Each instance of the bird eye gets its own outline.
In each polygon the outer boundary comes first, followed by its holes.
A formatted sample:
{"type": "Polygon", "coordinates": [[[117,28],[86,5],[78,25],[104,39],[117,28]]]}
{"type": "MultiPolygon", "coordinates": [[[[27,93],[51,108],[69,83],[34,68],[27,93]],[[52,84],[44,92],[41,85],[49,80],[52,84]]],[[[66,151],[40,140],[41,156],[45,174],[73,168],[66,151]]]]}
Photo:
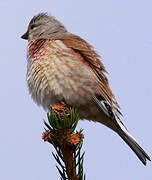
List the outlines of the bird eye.
{"type": "Polygon", "coordinates": [[[31,28],[31,30],[35,28],[37,26],[33,24],[32,24],[30,28],[31,28]]]}

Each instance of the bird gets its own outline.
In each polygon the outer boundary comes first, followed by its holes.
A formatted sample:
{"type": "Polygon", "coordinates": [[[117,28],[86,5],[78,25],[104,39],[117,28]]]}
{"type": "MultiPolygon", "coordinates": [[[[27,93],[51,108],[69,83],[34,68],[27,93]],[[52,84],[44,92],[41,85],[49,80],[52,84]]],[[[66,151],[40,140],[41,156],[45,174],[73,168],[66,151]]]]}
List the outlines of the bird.
{"type": "Polygon", "coordinates": [[[28,89],[33,99],[38,105],[43,107],[47,111],[49,111],[51,106],[60,102],[64,102],[70,106],[76,108],[81,120],[85,119],[91,121],[98,122],[106,126],[111,129],[121,137],[129,146],[145,166],[147,161],[151,159],[130,133],[121,120],[122,114],[120,108],[112,91],[110,88],[108,80],[106,76],[107,72],[100,56],[94,49],[92,45],[91,45],[79,36],[69,32],[64,25],[53,16],[47,13],[39,13],[32,18],[25,33],[20,37],[23,39],[28,40],[27,57],[27,73],[26,77],[27,81],[28,89]]]}

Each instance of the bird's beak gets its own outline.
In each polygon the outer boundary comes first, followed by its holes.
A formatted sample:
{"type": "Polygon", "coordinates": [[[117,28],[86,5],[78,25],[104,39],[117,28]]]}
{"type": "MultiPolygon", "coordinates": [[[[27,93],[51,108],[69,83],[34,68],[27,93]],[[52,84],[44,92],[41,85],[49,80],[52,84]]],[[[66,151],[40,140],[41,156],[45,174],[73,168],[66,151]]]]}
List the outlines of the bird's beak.
{"type": "Polygon", "coordinates": [[[28,31],[20,37],[23,39],[28,40],[28,35],[29,35],[28,31]]]}

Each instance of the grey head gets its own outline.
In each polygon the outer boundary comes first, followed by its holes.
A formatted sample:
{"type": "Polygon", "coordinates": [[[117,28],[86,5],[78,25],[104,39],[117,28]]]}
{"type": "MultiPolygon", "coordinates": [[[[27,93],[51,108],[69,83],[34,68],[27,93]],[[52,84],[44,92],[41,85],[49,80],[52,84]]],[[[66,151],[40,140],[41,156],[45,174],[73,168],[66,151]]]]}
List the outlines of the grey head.
{"type": "Polygon", "coordinates": [[[61,23],[52,16],[51,16],[46,13],[40,13],[32,18],[28,26],[28,29],[26,33],[21,36],[21,38],[29,41],[33,41],[37,39],[56,39],[60,37],[65,33],[67,32],[67,31],[63,24],[61,23]]]}

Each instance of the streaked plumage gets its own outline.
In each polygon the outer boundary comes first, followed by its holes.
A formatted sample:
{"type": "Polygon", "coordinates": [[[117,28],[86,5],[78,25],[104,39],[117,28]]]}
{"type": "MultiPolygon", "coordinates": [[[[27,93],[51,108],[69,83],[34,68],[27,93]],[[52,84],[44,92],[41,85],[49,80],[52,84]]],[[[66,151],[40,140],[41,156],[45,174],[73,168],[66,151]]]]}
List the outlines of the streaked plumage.
{"type": "Polygon", "coordinates": [[[149,156],[144,151],[137,143],[120,120],[121,113],[117,102],[109,86],[108,81],[105,75],[106,71],[104,65],[102,64],[100,56],[94,51],[93,47],[80,37],[68,32],[64,26],[52,16],[45,13],[41,13],[34,17],[29,24],[27,32],[21,37],[24,39],[28,39],[28,54],[27,77],[27,81],[30,94],[31,93],[32,97],[37,104],[43,106],[44,109],[49,110],[50,106],[56,103],[63,101],[69,105],[77,109],[81,118],[99,122],[114,130],[131,148],[142,162],[146,165],[146,159],[150,160],[149,156]]]}

